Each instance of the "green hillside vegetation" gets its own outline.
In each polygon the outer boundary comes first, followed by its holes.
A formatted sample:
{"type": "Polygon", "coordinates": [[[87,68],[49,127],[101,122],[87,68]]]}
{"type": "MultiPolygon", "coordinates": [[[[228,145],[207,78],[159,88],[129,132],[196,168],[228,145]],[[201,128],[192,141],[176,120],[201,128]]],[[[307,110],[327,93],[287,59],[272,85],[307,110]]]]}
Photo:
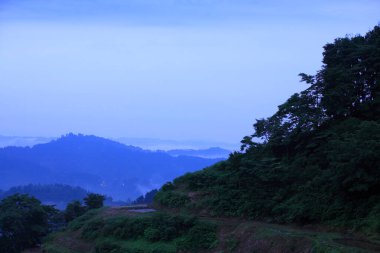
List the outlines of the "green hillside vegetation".
{"type": "Polygon", "coordinates": [[[121,208],[105,208],[91,210],[69,223],[68,228],[62,231],[51,235],[47,240],[43,247],[45,251],[50,253],[71,252],[120,253],[172,253],[180,251],[193,252],[198,252],[202,250],[213,248],[217,245],[216,226],[213,222],[202,221],[198,218],[192,215],[176,214],[167,214],[162,212],[158,212],[142,214],[137,214],[121,208]],[[64,239],[71,238],[67,241],[64,239]]]}
{"type": "Polygon", "coordinates": [[[270,252],[297,253],[311,252],[320,253],[368,253],[380,251],[380,245],[378,241],[351,234],[321,231],[304,228],[252,221],[243,219],[203,217],[169,211],[159,211],[151,213],[139,213],[133,212],[133,207],[107,207],[109,208],[94,209],[75,219],[63,230],[50,235],[45,241],[40,251],[25,251],[24,253],[35,253],[39,252],[50,253],[138,253],[205,252],[216,253],[249,252],[266,253],[270,252]]]}
{"type": "Polygon", "coordinates": [[[300,74],[302,79],[308,86],[304,91],[294,94],[283,104],[278,107],[278,111],[270,117],[256,121],[253,134],[243,138],[241,152],[232,153],[229,159],[201,171],[184,175],[165,185],[158,193],[155,198],[157,205],[164,207],[186,209],[215,216],[245,217],[279,223],[324,224],[335,227],[355,229],[376,236],[380,236],[380,27],[376,26],[364,36],[357,35],[338,39],[324,47],[322,68],[315,76],[300,74]]]}

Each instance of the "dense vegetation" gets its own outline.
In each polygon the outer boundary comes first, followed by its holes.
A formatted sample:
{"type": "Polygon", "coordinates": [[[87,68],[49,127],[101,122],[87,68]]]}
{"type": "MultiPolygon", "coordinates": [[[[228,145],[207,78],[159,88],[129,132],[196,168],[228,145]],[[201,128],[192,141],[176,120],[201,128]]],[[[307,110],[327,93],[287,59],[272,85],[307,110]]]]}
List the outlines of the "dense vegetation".
{"type": "Polygon", "coordinates": [[[376,26],[364,36],[359,35],[337,39],[324,47],[322,68],[315,76],[300,74],[301,78],[309,86],[305,90],[292,96],[283,104],[278,107],[278,111],[269,118],[257,120],[254,126],[254,134],[243,138],[241,152],[232,153],[228,160],[198,172],[185,175],[164,186],[156,196],[156,203],[175,208],[184,207],[200,211],[208,210],[211,214],[221,216],[244,216],[257,219],[266,219],[278,222],[322,223],[345,227],[353,227],[372,234],[380,234],[380,27],[376,26]]]}
{"type": "Polygon", "coordinates": [[[17,193],[1,200],[0,205],[0,252],[14,253],[18,253],[25,249],[35,247],[39,245],[44,237],[51,232],[56,231],[64,227],[70,221],[85,214],[88,211],[103,207],[105,197],[102,195],[91,193],[84,198],[85,205],[82,205],[80,201],[74,201],[68,204],[64,212],[54,208],[54,206],[44,205],[39,200],[32,196],[17,193]]]}
{"type": "Polygon", "coordinates": [[[66,222],[70,222],[76,218],[81,216],[90,210],[102,208],[104,206],[105,196],[98,194],[93,193],[89,193],[83,200],[83,201],[85,205],[82,205],[82,204],[79,200],[75,200],[69,203],[68,204],[63,212],[65,219],[66,222]]]}
{"type": "Polygon", "coordinates": [[[132,215],[114,216],[109,217],[103,214],[108,210],[96,209],[87,212],[83,215],[69,223],[68,230],[62,234],[57,233],[51,236],[50,240],[44,245],[44,249],[48,252],[56,252],[53,250],[57,247],[54,243],[54,237],[65,237],[64,233],[79,233],[81,239],[91,243],[96,253],[122,253],[172,253],[181,251],[192,252],[198,252],[202,250],[211,248],[217,246],[216,225],[212,223],[199,220],[196,216],[182,215],[172,215],[160,212],[140,215],[136,216],[132,215]]]}
{"type": "Polygon", "coordinates": [[[33,247],[41,243],[42,237],[46,235],[62,222],[62,218],[59,214],[59,211],[50,206],[42,205],[40,201],[33,197],[26,195],[15,194],[4,199],[0,202],[0,252],[17,253],[26,248],[33,247]]]}
{"type": "Polygon", "coordinates": [[[142,195],[136,199],[136,200],[131,203],[136,204],[152,204],[155,196],[158,191],[159,190],[156,189],[152,190],[143,195],[142,195]]]}

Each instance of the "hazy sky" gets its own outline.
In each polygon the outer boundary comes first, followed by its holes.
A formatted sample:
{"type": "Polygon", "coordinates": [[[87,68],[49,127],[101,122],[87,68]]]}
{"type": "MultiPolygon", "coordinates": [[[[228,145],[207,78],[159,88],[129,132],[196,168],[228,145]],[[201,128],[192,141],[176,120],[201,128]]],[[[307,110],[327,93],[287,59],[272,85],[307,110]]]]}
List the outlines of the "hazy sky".
{"type": "Polygon", "coordinates": [[[335,38],[350,34],[365,33],[380,21],[380,1],[340,0],[303,1],[193,0],[0,0],[0,135],[57,136],[71,131],[108,137],[147,137],[169,139],[199,139],[238,143],[244,135],[252,133],[252,125],[256,118],[270,116],[292,93],[302,90],[305,86],[299,82],[298,72],[313,74],[321,67],[322,46],[335,38]]]}

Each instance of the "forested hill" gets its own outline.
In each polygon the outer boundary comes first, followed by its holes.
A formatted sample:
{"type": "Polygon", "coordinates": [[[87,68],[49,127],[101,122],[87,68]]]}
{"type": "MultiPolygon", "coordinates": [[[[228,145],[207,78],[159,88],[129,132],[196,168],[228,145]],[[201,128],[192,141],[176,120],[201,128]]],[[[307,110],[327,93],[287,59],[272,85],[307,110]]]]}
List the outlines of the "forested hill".
{"type": "Polygon", "coordinates": [[[75,200],[81,200],[85,198],[89,192],[82,188],[78,187],[74,187],[67,185],[56,184],[44,185],[35,185],[29,184],[29,185],[13,187],[8,190],[4,192],[0,192],[0,200],[15,194],[26,194],[32,196],[36,198],[44,204],[53,205],[57,208],[62,210],[66,208],[67,204],[75,200]]]}
{"type": "Polygon", "coordinates": [[[243,138],[241,152],[234,152],[228,160],[198,172],[184,175],[165,185],[156,196],[156,204],[174,208],[187,208],[196,211],[218,216],[241,216],[278,222],[307,224],[312,223],[321,223],[339,227],[353,228],[372,234],[380,235],[380,27],[376,26],[364,36],[357,35],[338,39],[324,47],[322,68],[314,75],[299,74],[307,87],[304,91],[294,94],[284,103],[278,107],[278,111],[270,117],[257,120],[254,126],[254,134],[243,138]]]}
{"type": "Polygon", "coordinates": [[[220,159],[208,159],[184,156],[174,157],[164,152],[156,152],[148,151],[135,147],[126,145],[106,139],[94,136],[69,134],[47,144],[40,144],[33,147],[10,147],[0,149],[0,189],[5,190],[14,186],[33,184],[66,184],[74,186],[80,186],[89,191],[105,194],[114,198],[123,200],[136,198],[148,190],[159,187],[163,183],[189,171],[195,171],[220,161],[220,159]]]}

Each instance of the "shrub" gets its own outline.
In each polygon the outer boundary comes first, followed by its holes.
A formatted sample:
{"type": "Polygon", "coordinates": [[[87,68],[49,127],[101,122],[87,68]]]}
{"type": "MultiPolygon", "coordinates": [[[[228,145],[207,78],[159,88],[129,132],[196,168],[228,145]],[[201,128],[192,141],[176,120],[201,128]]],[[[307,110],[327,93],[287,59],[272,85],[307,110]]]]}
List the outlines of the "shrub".
{"type": "Polygon", "coordinates": [[[178,241],[178,249],[186,251],[198,252],[205,249],[210,249],[216,246],[218,242],[216,231],[216,225],[214,224],[202,222],[197,224],[191,228],[185,237],[178,241]]]}
{"type": "Polygon", "coordinates": [[[164,206],[166,206],[170,208],[179,208],[184,207],[190,202],[190,198],[187,195],[180,193],[169,191],[161,191],[157,193],[155,197],[155,201],[164,206]]]}
{"type": "Polygon", "coordinates": [[[117,243],[110,239],[105,240],[101,241],[96,245],[95,250],[95,252],[98,253],[121,253],[123,252],[120,245],[117,244],[117,243]]]}
{"type": "Polygon", "coordinates": [[[144,238],[149,241],[153,242],[158,241],[161,239],[160,236],[160,231],[158,229],[154,228],[147,228],[146,230],[145,228],[144,234],[144,238]]]}

